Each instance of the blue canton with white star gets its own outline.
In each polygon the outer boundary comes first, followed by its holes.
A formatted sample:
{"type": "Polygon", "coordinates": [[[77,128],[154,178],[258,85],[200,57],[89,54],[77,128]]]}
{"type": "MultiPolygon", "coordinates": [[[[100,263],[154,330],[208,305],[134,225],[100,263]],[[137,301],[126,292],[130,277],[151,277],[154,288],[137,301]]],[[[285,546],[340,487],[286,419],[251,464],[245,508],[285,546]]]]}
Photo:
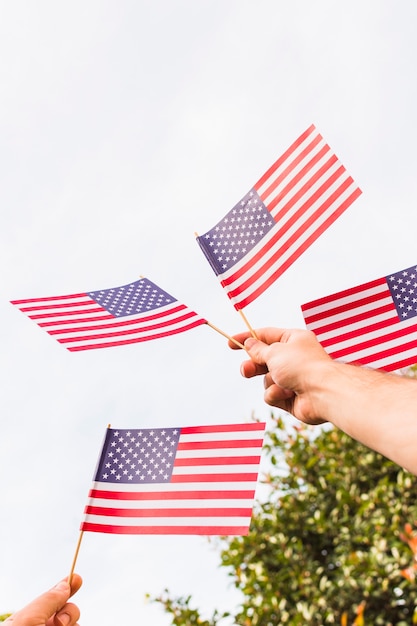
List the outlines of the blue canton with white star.
{"type": "Polygon", "coordinates": [[[217,276],[231,268],[253,249],[276,223],[256,191],[252,188],[233,209],[228,212],[224,218],[205,234],[197,238],[199,244],[217,276]]]}
{"type": "Polygon", "coordinates": [[[417,316],[417,265],[407,269],[390,275],[386,277],[387,284],[394,302],[400,320],[404,321],[413,317],[417,316]]]}
{"type": "Polygon", "coordinates": [[[176,301],[176,299],[149,280],[144,278],[126,285],[105,290],[89,292],[88,295],[110,313],[116,317],[121,317],[143,313],[154,310],[172,303],[176,301]]]}
{"type": "Polygon", "coordinates": [[[94,480],[100,482],[133,484],[166,483],[170,482],[180,434],[180,428],[166,428],[156,429],[108,429],[101,456],[94,480]]]}

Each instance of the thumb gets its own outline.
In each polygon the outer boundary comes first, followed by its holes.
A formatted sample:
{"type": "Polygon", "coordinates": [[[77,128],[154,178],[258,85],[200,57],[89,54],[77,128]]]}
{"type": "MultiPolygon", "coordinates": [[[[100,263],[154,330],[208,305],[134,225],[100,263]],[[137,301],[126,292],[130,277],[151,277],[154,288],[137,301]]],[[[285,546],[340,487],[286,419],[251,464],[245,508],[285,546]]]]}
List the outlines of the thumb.
{"type": "Polygon", "coordinates": [[[23,624],[43,624],[65,605],[71,594],[71,588],[66,580],[62,580],[52,588],[38,597],[25,607],[13,615],[11,619],[18,625],[23,624]],[[21,616],[24,618],[23,621],[19,621],[21,616]]]}
{"type": "Polygon", "coordinates": [[[261,341],[256,339],[252,337],[245,340],[244,345],[246,351],[251,358],[253,360],[258,363],[265,363],[264,352],[268,346],[261,341]]]}

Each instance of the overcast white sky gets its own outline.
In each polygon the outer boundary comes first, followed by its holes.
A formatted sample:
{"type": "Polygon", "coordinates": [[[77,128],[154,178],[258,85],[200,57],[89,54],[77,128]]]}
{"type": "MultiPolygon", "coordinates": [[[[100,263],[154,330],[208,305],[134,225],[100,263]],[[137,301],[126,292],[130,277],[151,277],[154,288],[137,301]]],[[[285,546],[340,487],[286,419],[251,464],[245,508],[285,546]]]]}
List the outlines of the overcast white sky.
{"type": "MultiPolygon", "coordinates": [[[[352,0],[343,3],[332,0],[209,0],[110,1],[0,0],[0,207],[2,435],[0,439],[0,611],[15,610],[69,572],[78,536],[78,530],[105,428],[166,426],[244,421],[270,416],[262,397],[262,381],[241,379],[238,367],[244,355],[228,350],[225,340],[206,325],[174,337],[137,345],[71,354],[10,304],[11,299],[88,291],[125,284],[143,274],[229,334],[245,328],[196,243],[193,232],[206,232],[238,201],[297,136],[313,122],[363,190],[362,196],[273,286],[244,311],[252,325],[303,326],[301,303],[416,264],[417,136],[416,39],[417,5],[414,0],[352,0]]],[[[232,608],[239,599],[222,569],[216,547],[199,537],[120,537],[86,533],[76,565],[85,582],[77,597],[84,625],[143,624],[166,626],[171,622],[158,606],[144,603],[144,593],[157,594],[168,586],[173,594],[195,596],[195,604],[207,610],[232,608]]]]}

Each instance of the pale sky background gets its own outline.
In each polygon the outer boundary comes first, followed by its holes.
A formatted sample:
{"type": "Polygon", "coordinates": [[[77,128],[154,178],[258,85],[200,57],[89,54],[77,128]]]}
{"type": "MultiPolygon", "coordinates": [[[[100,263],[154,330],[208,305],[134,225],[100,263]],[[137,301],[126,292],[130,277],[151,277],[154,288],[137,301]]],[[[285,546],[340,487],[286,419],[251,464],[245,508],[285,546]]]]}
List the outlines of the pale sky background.
{"type": "MultiPolygon", "coordinates": [[[[249,189],[294,139],[313,122],[360,186],[363,194],[339,219],[270,289],[244,310],[252,326],[278,325],[303,327],[301,303],[416,264],[417,136],[416,39],[417,3],[413,0],[312,0],[132,0],[110,1],[4,0],[0,2],[0,205],[2,434],[0,440],[0,612],[17,609],[68,573],[78,537],[78,530],[106,425],[129,428],[248,421],[252,415],[268,420],[269,408],[263,403],[262,380],[245,381],[238,373],[243,354],[228,350],[226,340],[206,325],[171,338],[130,346],[71,354],[8,302],[13,299],[88,291],[122,285],[144,275],[229,334],[246,329],[194,240],[194,233],[209,230],[249,189]]],[[[159,606],[144,603],[145,592],[156,595],[168,586],[173,595],[193,595],[196,605],[211,613],[212,608],[232,609],[240,598],[222,568],[216,545],[201,537],[121,537],[89,533],[84,536],[76,569],[85,580],[77,599],[85,626],[120,624],[166,626],[171,622],[159,606]]]]}

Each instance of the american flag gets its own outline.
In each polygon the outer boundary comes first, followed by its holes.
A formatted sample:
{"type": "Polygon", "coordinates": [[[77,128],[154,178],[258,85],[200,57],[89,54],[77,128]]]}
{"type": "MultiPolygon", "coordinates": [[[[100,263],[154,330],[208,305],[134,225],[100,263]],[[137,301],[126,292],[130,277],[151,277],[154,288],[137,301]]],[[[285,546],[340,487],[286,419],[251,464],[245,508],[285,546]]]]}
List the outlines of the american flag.
{"type": "Polygon", "coordinates": [[[393,371],[417,363],[417,265],[392,274],[305,304],[301,307],[307,328],[313,331],[324,348],[332,358],[349,363],[355,363],[389,371],[393,371]]]}
{"type": "Polygon", "coordinates": [[[70,351],[77,351],[124,345],[155,339],[186,331],[199,325],[207,323],[207,321],[145,277],[134,282],[118,287],[96,291],[59,296],[15,300],[11,302],[70,351]]]}
{"type": "Polygon", "coordinates": [[[81,530],[117,534],[148,534],[243,535],[248,533],[258,475],[265,423],[141,429],[108,429],[85,510],[81,530]]]}
{"type": "Polygon", "coordinates": [[[243,309],[265,291],[353,202],[362,193],[315,127],[311,125],[270,168],[232,210],[217,225],[196,239],[237,310],[243,309]]]}

